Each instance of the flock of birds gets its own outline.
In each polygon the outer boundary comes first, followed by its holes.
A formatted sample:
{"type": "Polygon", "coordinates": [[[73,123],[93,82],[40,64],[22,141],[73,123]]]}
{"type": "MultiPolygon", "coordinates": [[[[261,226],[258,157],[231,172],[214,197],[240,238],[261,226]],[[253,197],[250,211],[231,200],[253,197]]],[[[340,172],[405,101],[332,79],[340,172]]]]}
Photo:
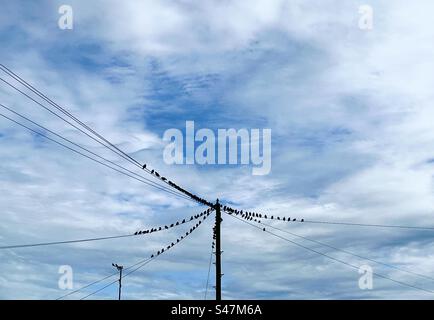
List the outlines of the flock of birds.
{"type": "Polygon", "coordinates": [[[145,230],[140,230],[135,232],[134,235],[148,234],[151,233],[169,229],[183,224],[191,221],[199,219],[205,215],[208,216],[215,209],[209,208],[201,213],[190,217],[190,219],[187,218],[168,225],[153,228],[145,230]]]}
{"type": "Polygon", "coordinates": [[[210,208],[197,215],[191,216],[189,220],[185,219],[172,224],[161,227],[138,231],[134,233],[135,235],[146,234],[168,229],[197,219],[201,219],[192,227],[181,237],[176,239],[176,242],[173,242],[166,247],[164,247],[156,253],[151,255],[151,259],[165,252],[165,250],[168,250],[178,243],[190,234],[197,228],[201,225],[201,224],[211,213],[214,210],[210,208]]]}
{"type": "MultiPolygon", "coordinates": [[[[269,216],[265,214],[261,214],[253,212],[243,212],[243,210],[240,210],[234,209],[228,206],[223,206],[223,211],[228,212],[226,213],[232,214],[239,215],[247,220],[252,220],[260,223],[260,220],[255,218],[259,218],[275,220],[290,221],[295,222],[298,220],[295,218],[287,217],[274,216],[274,215],[269,216]]],[[[300,222],[304,222],[304,218],[298,221],[300,222]]]]}
{"type": "Polygon", "coordinates": [[[175,183],[169,180],[165,177],[161,175],[155,170],[154,169],[150,170],[148,169],[146,164],[144,164],[142,168],[159,179],[163,181],[184,194],[188,196],[197,202],[198,202],[207,206],[212,207],[213,203],[210,202],[205,199],[198,196],[192,193],[181,187],[175,183]]]}

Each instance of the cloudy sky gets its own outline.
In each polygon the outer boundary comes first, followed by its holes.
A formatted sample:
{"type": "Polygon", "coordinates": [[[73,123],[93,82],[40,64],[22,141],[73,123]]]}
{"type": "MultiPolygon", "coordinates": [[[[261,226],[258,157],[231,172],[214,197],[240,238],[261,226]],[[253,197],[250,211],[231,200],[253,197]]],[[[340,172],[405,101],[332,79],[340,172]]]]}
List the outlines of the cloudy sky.
{"type": "MultiPolygon", "coordinates": [[[[0,61],[125,151],[190,190],[212,201],[217,198],[238,208],[314,220],[433,227],[434,109],[432,105],[434,77],[434,28],[431,15],[434,9],[433,1],[313,1],[309,0],[199,1],[29,1],[0,0],[0,61]],[[167,165],[163,159],[163,133],[170,128],[184,130],[186,120],[195,121],[196,128],[272,129],[272,168],[269,175],[253,176],[251,165],[167,165]],[[66,4],[73,8],[73,30],[63,30],[58,27],[59,7],[66,4]],[[359,6],[367,3],[373,10],[373,30],[361,30],[359,6]]],[[[1,246],[124,234],[170,222],[201,212],[205,208],[130,179],[56,145],[2,118],[0,122],[0,242],[1,246]]],[[[223,298],[241,299],[431,299],[434,295],[374,275],[372,290],[360,290],[358,270],[258,230],[226,215],[222,224],[223,298]]],[[[148,236],[56,246],[0,250],[0,299],[55,299],[69,292],[58,288],[59,266],[72,266],[75,289],[113,273],[112,261],[127,266],[146,258],[190,229],[186,226],[148,236]]],[[[361,259],[279,231],[274,232],[300,244],[356,266],[368,265],[378,274],[428,290],[434,290],[434,281],[368,261],[365,257],[434,278],[434,245],[431,231],[274,222],[273,226],[358,254],[361,259]]],[[[195,233],[173,249],[123,280],[123,299],[204,299],[211,248],[213,215],[195,233]]],[[[56,132],[134,171],[136,169],[4,84],[0,82],[0,102],[56,132]]],[[[116,299],[115,284],[91,297],[97,299],[116,299]]],[[[112,278],[68,297],[78,299],[106,285],[112,278]]],[[[212,267],[208,297],[214,297],[212,267]]],[[[1,107],[0,113],[16,119],[14,115],[1,107]]],[[[0,77],[13,83],[2,71],[0,77]]]]}

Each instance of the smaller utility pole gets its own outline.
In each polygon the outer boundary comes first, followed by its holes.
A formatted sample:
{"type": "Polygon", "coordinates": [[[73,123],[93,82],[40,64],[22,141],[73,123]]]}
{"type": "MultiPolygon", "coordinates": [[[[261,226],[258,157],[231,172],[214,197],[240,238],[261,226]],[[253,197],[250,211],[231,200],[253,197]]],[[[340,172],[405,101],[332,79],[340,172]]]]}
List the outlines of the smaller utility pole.
{"type": "Polygon", "coordinates": [[[122,276],[123,266],[117,265],[119,264],[112,263],[112,266],[115,267],[116,267],[120,274],[119,279],[119,289],[118,300],[121,300],[121,289],[122,285],[121,284],[122,276]]]}

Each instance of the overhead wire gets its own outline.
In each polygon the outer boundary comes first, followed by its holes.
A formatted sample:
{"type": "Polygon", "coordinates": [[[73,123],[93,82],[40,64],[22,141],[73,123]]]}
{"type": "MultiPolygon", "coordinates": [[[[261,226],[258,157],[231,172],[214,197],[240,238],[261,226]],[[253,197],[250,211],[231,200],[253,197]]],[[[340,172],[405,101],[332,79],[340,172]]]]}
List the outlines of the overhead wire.
{"type": "MultiPolygon", "coordinates": [[[[0,107],[1,107],[16,115],[25,120],[59,138],[87,152],[97,157],[102,160],[107,162],[141,179],[146,180],[150,184],[159,189],[161,188],[165,189],[174,195],[174,191],[149,179],[144,176],[130,170],[120,165],[113,161],[101,156],[94,152],[71,140],[41,125],[27,117],[23,115],[0,103],[0,107]]],[[[186,196],[181,193],[177,193],[177,195],[181,196],[186,199],[191,200],[191,198],[186,196]]]]}
{"type": "Polygon", "coordinates": [[[0,63],[0,69],[9,76],[55,108],[87,130],[97,137],[96,138],[89,134],[66,119],[21,90],[6,80],[0,77],[0,80],[16,91],[20,93],[57,117],[64,121],[90,138],[100,144],[117,154],[134,165],[147,172],[164,183],[188,196],[196,201],[209,206],[212,204],[208,201],[199,197],[158,174],[155,170],[151,170],[139,162],[128,154],[123,151],[76,117],[64,108],[49,98],[37,89],[4,65],[0,63]]]}
{"type": "MultiPolygon", "coordinates": [[[[185,236],[181,236],[176,242],[174,241],[171,246],[169,246],[164,252],[164,247],[162,252],[158,254],[153,254],[150,258],[144,259],[135,264],[123,269],[126,270],[132,269],[132,270],[122,275],[122,279],[135,272],[154,260],[166,252],[173,247],[180,243],[190,235],[198,228],[199,224],[198,226],[185,233],[185,236]]],[[[94,284],[98,283],[104,280],[117,274],[118,273],[113,274],[105,277],[99,280],[95,281],[88,285],[78,289],[72,292],[57,299],[58,300],[77,292],[81,291],[82,289],[87,288],[94,284]]],[[[83,300],[103,290],[117,282],[119,280],[116,280],[89,294],[79,299],[83,300]]],[[[205,215],[202,220],[204,222],[209,215],[205,215]]]]}
{"type": "Polygon", "coordinates": [[[263,221],[256,221],[258,224],[263,225],[281,232],[286,233],[291,235],[323,246],[328,247],[334,250],[338,251],[354,256],[358,258],[376,263],[405,273],[411,274],[416,276],[434,281],[434,278],[426,275],[408,270],[386,263],[354,253],[350,251],[333,246],[324,242],[312,239],[308,237],[297,234],[262,222],[263,221]]]}
{"type": "MultiPolygon", "coordinates": [[[[359,269],[359,267],[355,265],[334,257],[327,254],[311,248],[303,245],[279,235],[262,228],[254,224],[244,220],[234,215],[228,214],[230,216],[242,222],[250,225],[256,228],[283,240],[293,244],[297,246],[312,252],[325,257],[336,262],[338,262],[354,269],[359,269]]],[[[417,286],[401,281],[394,279],[378,273],[372,272],[372,274],[384,279],[394,282],[403,286],[409,287],[417,290],[432,294],[434,294],[434,291],[417,286]]]]}
{"type": "Polygon", "coordinates": [[[48,140],[72,151],[95,162],[100,164],[117,172],[147,185],[151,186],[160,190],[182,198],[191,201],[196,201],[192,199],[181,194],[176,193],[171,190],[163,189],[163,186],[157,186],[147,181],[125,172],[105,163],[94,158],[77,150],[58,141],[53,139],[46,135],[23,124],[18,121],[11,118],[7,116],[0,112],[0,116],[38,135],[43,137],[48,140]]]}
{"type": "Polygon", "coordinates": [[[174,227],[180,226],[184,224],[192,222],[199,219],[203,217],[203,213],[206,212],[208,216],[213,210],[208,209],[200,214],[196,219],[196,216],[191,216],[191,219],[185,218],[186,219],[176,221],[175,223],[169,224],[170,227],[165,226],[153,227],[146,231],[153,230],[150,232],[144,232],[140,231],[140,233],[137,232],[130,234],[102,237],[91,238],[70,240],[57,241],[27,244],[20,244],[14,245],[0,246],[0,250],[33,247],[46,246],[64,244],[80,243],[114,239],[141,236],[141,235],[164,231],[174,227]]]}

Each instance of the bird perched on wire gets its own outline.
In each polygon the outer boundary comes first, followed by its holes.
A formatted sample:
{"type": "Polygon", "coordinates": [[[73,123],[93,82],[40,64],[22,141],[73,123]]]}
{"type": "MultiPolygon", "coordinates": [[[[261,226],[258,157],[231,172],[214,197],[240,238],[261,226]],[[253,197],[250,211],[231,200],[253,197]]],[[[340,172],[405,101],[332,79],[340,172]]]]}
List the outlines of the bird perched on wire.
{"type": "Polygon", "coordinates": [[[142,170],[143,168],[143,170],[146,169],[146,164],[143,164],[142,170]]]}

